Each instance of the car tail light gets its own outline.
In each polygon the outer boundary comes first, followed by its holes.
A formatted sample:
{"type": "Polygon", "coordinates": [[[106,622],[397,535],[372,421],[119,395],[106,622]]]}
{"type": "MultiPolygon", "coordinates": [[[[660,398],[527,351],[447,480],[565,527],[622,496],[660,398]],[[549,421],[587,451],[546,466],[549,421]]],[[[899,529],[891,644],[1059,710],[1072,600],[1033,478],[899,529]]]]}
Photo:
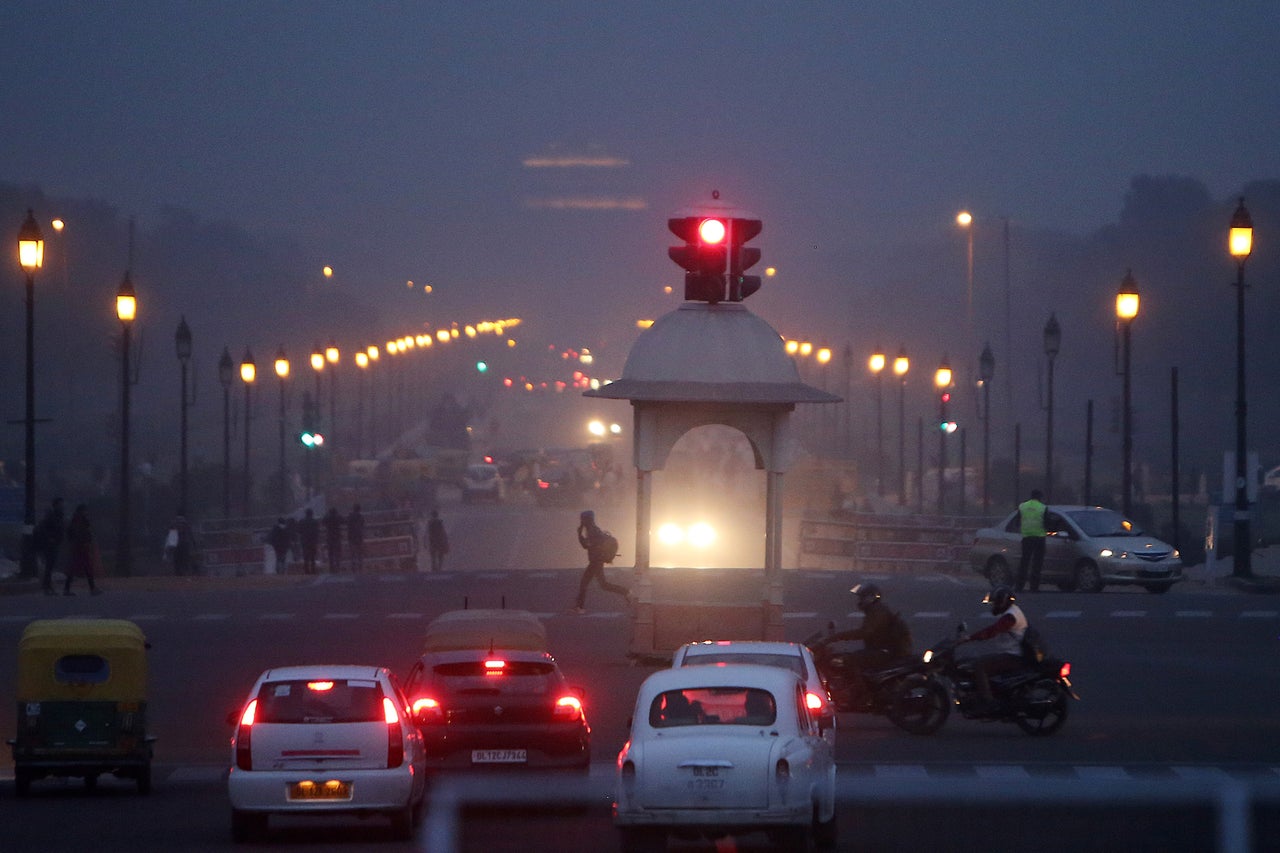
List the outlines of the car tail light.
{"type": "Polygon", "coordinates": [[[554,717],[559,720],[571,721],[579,719],[583,716],[583,713],[581,701],[575,696],[571,695],[566,695],[559,698],[556,702],[554,708],[554,717]]]}
{"type": "Polygon", "coordinates": [[[776,768],[776,775],[779,781],[785,781],[789,780],[791,775],[789,763],[786,758],[782,758],[777,761],[776,768]]]}
{"type": "Polygon", "coordinates": [[[438,700],[428,697],[421,697],[413,702],[412,708],[416,721],[427,723],[444,723],[444,709],[438,700]]]}
{"type": "Polygon", "coordinates": [[[391,698],[383,696],[383,702],[384,716],[388,731],[388,749],[387,766],[391,768],[400,766],[404,759],[404,750],[403,733],[400,723],[400,716],[395,704],[391,698]]]}
{"type": "Polygon", "coordinates": [[[537,479],[537,487],[544,490],[550,488],[550,484],[547,480],[537,479]]]}
{"type": "Polygon", "coordinates": [[[1069,679],[1071,671],[1071,666],[1070,662],[1065,662],[1060,666],[1059,675],[1063,680],[1069,679]]]}
{"type": "Polygon", "coordinates": [[[827,701],[820,695],[811,691],[805,693],[805,703],[808,710],[823,715],[826,711],[827,701]]]}
{"type": "Polygon", "coordinates": [[[251,733],[255,720],[258,700],[255,698],[249,702],[241,716],[236,734],[236,747],[235,751],[236,765],[240,770],[252,770],[251,733]]]}
{"type": "Polygon", "coordinates": [[[486,659],[484,662],[485,676],[499,676],[504,674],[506,665],[506,661],[501,659],[486,659]]]}

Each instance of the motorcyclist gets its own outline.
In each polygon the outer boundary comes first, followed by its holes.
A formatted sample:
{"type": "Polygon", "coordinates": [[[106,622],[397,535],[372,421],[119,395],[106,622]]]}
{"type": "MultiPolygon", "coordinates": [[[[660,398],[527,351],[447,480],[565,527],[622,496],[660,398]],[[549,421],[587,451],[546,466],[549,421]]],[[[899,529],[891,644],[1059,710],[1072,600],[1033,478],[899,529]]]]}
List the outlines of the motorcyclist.
{"type": "Polygon", "coordinates": [[[816,643],[814,651],[819,658],[836,666],[856,689],[861,687],[863,674],[866,670],[885,665],[894,660],[911,654],[912,642],[909,628],[899,614],[891,610],[883,600],[880,588],[873,583],[860,583],[849,589],[855,596],[858,609],[863,612],[864,618],[860,627],[831,634],[816,643]],[[863,641],[863,648],[847,651],[836,648],[835,643],[863,641]]]}
{"type": "Polygon", "coordinates": [[[992,614],[997,617],[995,621],[961,639],[962,643],[985,641],[991,643],[990,652],[974,659],[971,663],[981,704],[978,713],[990,713],[998,709],[999,705],[992,692],[990,680],[991,676],[1020,669],[1024,664],[1022,649],[1022,640],[1029,623],[1021,608],[1016,604],[1013,590],[1004,584],[993,588],[982,600],[984,604],[989,604],[992,614]]]}

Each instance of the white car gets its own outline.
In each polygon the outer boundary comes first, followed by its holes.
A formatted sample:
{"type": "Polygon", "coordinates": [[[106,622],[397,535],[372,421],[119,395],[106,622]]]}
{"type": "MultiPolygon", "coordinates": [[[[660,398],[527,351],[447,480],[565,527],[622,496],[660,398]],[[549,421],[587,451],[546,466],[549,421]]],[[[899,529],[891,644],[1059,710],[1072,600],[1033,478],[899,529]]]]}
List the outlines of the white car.
{"type": "Polygon", "coordinates": [[[484,500],[500,503],[506,499],[506,484],[497,466],[493,464],[477,463],[469,465],[463,475],[461,483],[463,503],[471,503],[484,500]]]}
{"type": "Polygon", "coordinates": [[[686,666],[655,672],[641,684],[634,710],[629,739],[617,758],[617,782],[613,813],[624,851],[663,850],[668,836],[714,838],[764,830],[781,850],[807,849],[811,840],[821,847],[836,846],[835,763],[832,748],[820,734],[806,702],[804,682],[787,668],[733,663],[723,666],[686,666]]]}
{"type": "Polygon", "coordinates": [[[811,715],[816,719],[820,732],[830,745],[835,749],[836,717],[835,706],[817,668],[809,648],[803,644],[777,641],[712,641],[684,644],[673,654],[672,667],[695,665],[754,664],[785,668],[797,674],[805,683],[805,699],[811,715]]]}
{"type": "Polygon", "coordinates": [[[422,814],[426,784],[424,744],[404,695],[392,673],[382,666],[317,665],[271,668],[258,677],[241,710],[229,719],[235,723],[228,788],[232,812],[232,836],[237,843],[265,835],[271,814],[385,814],[390,818],[393,835],[407,840],[422,814]]]}

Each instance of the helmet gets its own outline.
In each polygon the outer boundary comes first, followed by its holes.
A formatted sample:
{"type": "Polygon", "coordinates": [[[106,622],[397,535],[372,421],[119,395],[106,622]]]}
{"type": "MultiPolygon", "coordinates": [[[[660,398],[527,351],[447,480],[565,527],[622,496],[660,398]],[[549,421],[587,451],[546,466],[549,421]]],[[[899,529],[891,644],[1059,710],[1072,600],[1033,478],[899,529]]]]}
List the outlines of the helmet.
{"type": "Polygon", "coordinates": [[[857,605],[861,610],[865,610],[873,603],[881,599],[881,592],[878,586],[872,583],[860,583],[851,588],[850,592],[854,594],[857,598],[857,605]]]}
{"type": "Polygon", "coordinates": [[[585,522],[590,521],[594,521],[594,512],[591,510],[585,510],[580,513],[580,521],[585,522]]]}
{"type": "Polygon", "coordinates": [[[1003,614],[1016,599],[1012,589],[1005,585],[1000,585],[993,588],[983,599],[983,603],[991,605],[991,611],[993,615],[998,615],[1003,614]]]}

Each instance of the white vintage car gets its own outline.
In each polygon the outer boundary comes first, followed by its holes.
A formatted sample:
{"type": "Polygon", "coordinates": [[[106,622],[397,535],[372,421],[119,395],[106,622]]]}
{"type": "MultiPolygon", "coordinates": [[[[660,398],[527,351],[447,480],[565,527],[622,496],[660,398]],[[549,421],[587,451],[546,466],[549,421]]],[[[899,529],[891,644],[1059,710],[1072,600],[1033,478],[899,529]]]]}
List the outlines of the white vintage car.
{"type": "Polygon", "coordinates": [[[668,835],[711,838],[764,831],[781,850],[804,850],[812,843],[828,849],[836,844],[835,765],[832,747],[823,739],[807,705],[803,680],[787,669],[759,665],[731,664],[712,666],[687,666],[654,673],[641,685],[634,710],[629,740],[618,756],[614,822],[620,831],[623,851],[664,850],[668,835]]]}

